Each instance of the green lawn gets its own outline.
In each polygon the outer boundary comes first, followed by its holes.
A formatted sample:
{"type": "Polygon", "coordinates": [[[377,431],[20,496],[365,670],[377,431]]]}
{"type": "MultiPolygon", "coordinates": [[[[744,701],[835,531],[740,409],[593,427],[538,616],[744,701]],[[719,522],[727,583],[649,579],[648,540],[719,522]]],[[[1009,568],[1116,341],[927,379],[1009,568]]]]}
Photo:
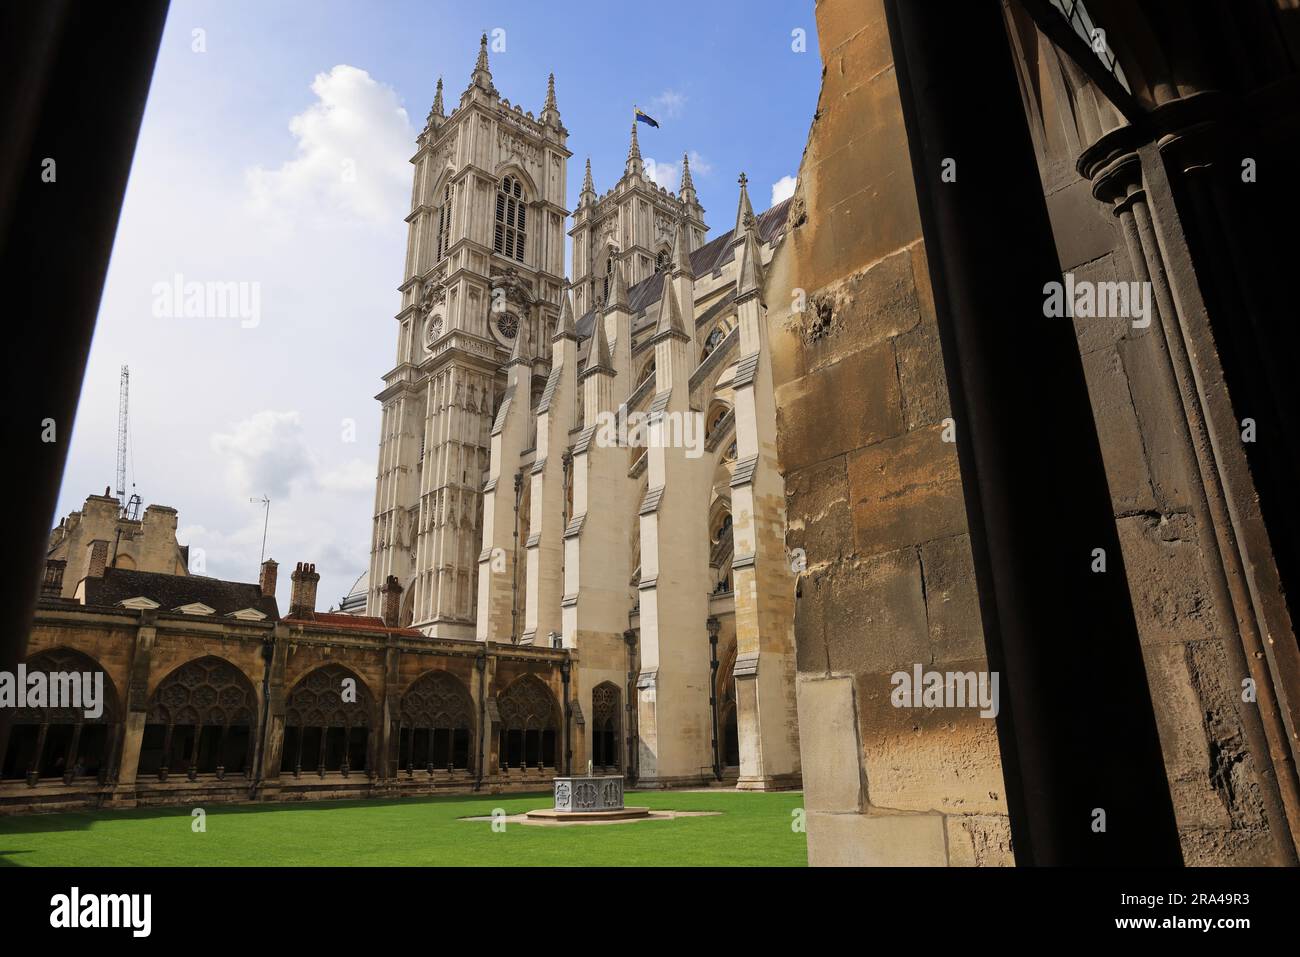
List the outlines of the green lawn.
{"type": "Polygon", "coordinates": [[[465,822],[459,818],[490,815],[496,807],[511,815],[550,805],[550,794],[307,803],[294,805],[212,805],[206,808],[206,833],[192,832],[190,807],[0,817],[0,866],[245,866],[249,865],[346,866],[525,866],[529,865],[684,866],[805,866],[806,836],[792,829],[793,811],[802,807],[802,793],[704,792],[628,792],[628,804],[683,811],[718,811],[721,815],[613,825],[542,827],[510,823],[498,834],[488,822],[465,822]]]}

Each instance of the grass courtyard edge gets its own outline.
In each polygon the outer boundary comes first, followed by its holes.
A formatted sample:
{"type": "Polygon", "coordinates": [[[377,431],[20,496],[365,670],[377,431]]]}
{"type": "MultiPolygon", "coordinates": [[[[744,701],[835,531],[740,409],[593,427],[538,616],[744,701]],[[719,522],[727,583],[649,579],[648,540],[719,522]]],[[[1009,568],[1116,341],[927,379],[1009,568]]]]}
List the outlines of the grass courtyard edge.
{"type": "Polygon", "coordinates": [[[718,815],[612,825],[551,827],[510,824],[498,833],[488,821],[468,822],[461,818],[490,815],[498,808],[510,816],[550,804],[550,794],[452,796],[397,800],[318,802],[284,805],[212,805],[204,808],[206,831],[194,831],[193,806],[0,817],[0,866],[805,866],[807,859],[806,835],[796,827],[802,816],[802,792],[759,793],[720,791],[628,791],[629,802],[659,810],[718,811],[718,815]]]}

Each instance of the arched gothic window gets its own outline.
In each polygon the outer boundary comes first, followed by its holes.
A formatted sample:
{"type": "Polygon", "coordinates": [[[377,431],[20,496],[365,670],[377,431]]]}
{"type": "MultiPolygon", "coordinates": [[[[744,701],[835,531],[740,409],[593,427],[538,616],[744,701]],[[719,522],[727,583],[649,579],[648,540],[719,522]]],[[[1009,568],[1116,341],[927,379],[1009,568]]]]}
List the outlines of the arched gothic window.
{"type": "Polygon", "coordinates": [[[720,424],[724,421],[731,412],[731,407],[724,402],[715,402],[710,408],[706,421],[705,432],[706,439],[711,437],[720,424]]]}
{"type": "Polygon", "coordinates": [[[141,746],[139,769],[141,774],[156,773],[164,781],[171,769],[185,769],[191,780],[201,773],[216,773],[219,778],[230,772],[247,774],[251,767],[257,722],[257,698],[247,678],[229,662],[212,655],[186,663],[164,678],[152,696],[141,746]]]}
{"type": "Polygon", "coordinates": [[[656,256],[655,269],[656,272],[666,272],[670,265],[670,252],[666,249],[661,249],[656,256]]]}
{"type": "Polygon", "coordinates": [[[522,186],[519,180],[512,176],[505,176],[499,185],[496,198],[494,248],[497,253],[520,262],[524,261],[524,256],[526,233],[526,208],[523,198],[522,186]]]}
{"type": "Polygon", "coordinates": [[[609,298],[610,287],[615,266],[615,259],[612,249],[606,261],[605,275],[603,279],[603,290],[602,301],[608,302],[609,298]]]}
{"type": "Polygon", "coordinates": [[[714,591],[715,594],[722,594],[731,591],[731,566],[734,548],[732,514],[728,511],[723,514],[711,536],[710,549],[710,566],[715,569],[718,576],[714,591]]]}
{"type": "Polygon", "coordinates": [[[725,339],[726,333],[723,328],[719,326],[714,328],[707,337],[704,343],[701,358],[705,358],[716,349],[719,344],[725,339]]]}
{"type": "Polygon", "coordinates": [[[286,702],[285,727],[281,770],[300,775],[304,769],[323,775],[328,771],[340,771],[346,776],[352,769],[366,771],[370,767],[368,750],[371,722],[371,695],[362,681],[351,671],[337,664],[330,664],[310,672],[295,685],[286,702]],[[351,681],[355,700],[345,700],[345,681],[351,681]]]}
{"type": "Polygon", "coordinates": [[[620,739],[621,717],[620,710],[621,696],[619,688],[611,682],[605,682],[593,688],[592,741],[592,761],[594,769],[607,770],[618,770],[621,766],[621,752],[620,739]]]}
{"type": "Polygon", "coordinates": [[[453,187],[449,181],[444,188],[443,200],[439,213],[439,218],[436,262],[441,260],[446,255],[450,241],[450,232],[453,208],[453,187]]]}
{"type": "MultiPolygon", "coordinates": [[[[120,721],[115,690],[105,673],[101,714],[95,718],[86,717],[87,707],[24,707],[14,711],[6,750],[0,763],[3,779],[26,778],[33,784],[41,778],[62,778],[68,784],[79,778],[91,777],[106,780],[110,765],[115,725],[120,721]]],[[[29,676],[39,672],[49,676],[57,674],[76,674],[82,683],[86,674],[103,673],[103,668],[84,654],[67,649],[56,649],[34,655],[25,665],[29,676]]],[[[88,704],[83,689],[82,704],[88,704]]]]}
{"type": "Polygon", "coordinates": [[[550,689],[539,679],[530,674],[517,679],[498,696],[498,709],[501,720],[499,751],[501,768],[511,767],[556,768],[556,741],[559,724],[559,707],[550,689]]]}
{"type": "Polygon", "coordinates": [[[457,677],[446,671],[431,671],[418,678],[403,695],[400,710],[400,730],[398,736],[398,767],[411,775],[417,767],[432,773],[434,769],[469,769],[471,765],[471,742],[473,738],[473,703],[463,684],[457,677]]]}

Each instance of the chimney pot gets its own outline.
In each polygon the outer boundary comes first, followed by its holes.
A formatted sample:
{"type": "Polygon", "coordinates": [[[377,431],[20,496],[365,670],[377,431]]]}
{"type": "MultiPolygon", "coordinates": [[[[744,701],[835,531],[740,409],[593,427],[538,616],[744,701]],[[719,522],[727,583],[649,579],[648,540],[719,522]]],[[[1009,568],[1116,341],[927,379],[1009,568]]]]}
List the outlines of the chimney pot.
{"type": "Polygon", "coordinates": [[[278,563],[272,559],[268,559],[261,564],[259,583],[263,597],[274,597],[276,592],[278,569],[278,563]]]}
{"type": "Polygon", "coordinates": [[[316,573],[314,564],[299,562],[291,576],[292,586],[290,608],[290,617],[310,617],[314,614],[317,588],[320,576],[316,573]]]}
{"type": "Polygon", "coordinates": [[[381,589],[383,596],[383,620],[386,627],[395,628],[399,627],[401,596],[403,589],[397,577],[389,575],[381,589]]]}

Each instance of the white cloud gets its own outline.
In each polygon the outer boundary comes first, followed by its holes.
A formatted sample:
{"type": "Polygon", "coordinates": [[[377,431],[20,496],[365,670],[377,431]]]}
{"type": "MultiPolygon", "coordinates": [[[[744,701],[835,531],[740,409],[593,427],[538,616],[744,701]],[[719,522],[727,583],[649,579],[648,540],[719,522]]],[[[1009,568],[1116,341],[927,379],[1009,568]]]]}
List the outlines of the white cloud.
{"type": "Polygon", "coordinates": [[[792,175],[786,175],[771,185],[771,205],[773,206],[793,196],[797,181],[796,177],[792,175]]]}
{"type": "MultiPolygon", "coordinates": [[[[647,177],[659,185],[673,191],[677,190],[680,184],[681,166],[680,162],[660,161],[648,157],[643,160],[647,177]]],[[[714,166],[696,151],[690,151],[689,160],[693,176],[706,176],[712,173],[714,166]]]]}
{"type": "Polygon", "coordinates": [[[194,124],[192,98],[176,90],[211,89],[210,62],[188,55],[161,59],[155,82],[175,95],[158,98],[142,128],[103,296],[60,499],[59,516],[81,506],[88,492],[103,490],[114,469],[119,367],[129,362],[131,374],[131,431],[127,476],[148,503],[178,508],[182,543],[204,551],[206,575],[255,582],[263,538],[262,494],[272,497],[265,549],[282,564],[278,597],[285,608],[293,562],[316,562],[322,607],[346,593],[369,560],[380,405],[373,398],[377,374],[391,365],[397,325],[381,320],[401,307],[395,288],[402,279],[414,133],[381,75],[319,61],[321,68],[297,74],[301,94],[286,111],[266,104],[253,109],[241,95],[212,96],[202,123],[194,124]],[[262,320],[254,329],[229,321],[160,319],[151,312],[153,285],[181,273],[187,280],[259,282],[262,320]],[[356,194],[340,192],[334,161],[345,154],[358,157],[356,194]],[[384,172],[377,181],[364,175],[373,158],[384,172]],[[375,317],[361,333],[357,317],[375,317]]]}
{"type": "MultiPolygon", "coordinates": [[[[311,560],[328,580],[318,599],[320,610],[338,599],[331,593],[350,586],[357,573],[366,567],[370,503],[374,486],[374,465],[359,458],[324,460],[354,450],[354,446],[335,445],[332,429],[313,439],[309,434],[309,419],[297,410],[261,410],[210,436],[210,447],[225,470],[225,518],[221,525],[189,524],[178,530],[178,542],[190,545],[192,555],[201,550],[205,574],[232,580],[255,580],[264,532],[264,512],[258,500],[264,493],[270,497],[269,527],[265,530],[268,555],[289,564],[311,560]]],[[[282,609],[285,589],[279,587],[282,609]]],[[[282,573],[280,585],[289,580],[282,573]]]]}
{"type": "Polygon", "coordinates": [[[343,492],[368,491],[374,489],[376,480],[375,463],[352,459],[333,469],[322,473],[319,477],[318,484],[324,491],[343,492]]]}
{"type": "Polygon", "coordinates": [[[290,121],[289,128],[297,142],[297,155],[272,171],[257,165],[246,172],[251,211],[286,225],[297,222],[334,223],[339,216],[388,225],[401,219],[409,199],[411,172],[408,160],[416,134],[393,88],[375,81],[367,71],[343,63],[317,75],[310,87],[318,100],[290,121]]]}
{"type": "Polygon", "coordinates": [[[297,411],[280,412],[265,410],[235,424],[230,432],[212,434],[210,447],[225,461],[227,482],[239,493],[252,496],[266,494],[274,500],[288,495],[291,484],[296,480],[311,473],[313,466],[313,457],[303,433],[301,417],[297,411]]]}
{"type": "Polygon", "coordinates": [[[666,89],[651,100],[650,115],[657,120],[678,118],[682,115],[687,101],[686,95],[677,90],[666,89]]]}

